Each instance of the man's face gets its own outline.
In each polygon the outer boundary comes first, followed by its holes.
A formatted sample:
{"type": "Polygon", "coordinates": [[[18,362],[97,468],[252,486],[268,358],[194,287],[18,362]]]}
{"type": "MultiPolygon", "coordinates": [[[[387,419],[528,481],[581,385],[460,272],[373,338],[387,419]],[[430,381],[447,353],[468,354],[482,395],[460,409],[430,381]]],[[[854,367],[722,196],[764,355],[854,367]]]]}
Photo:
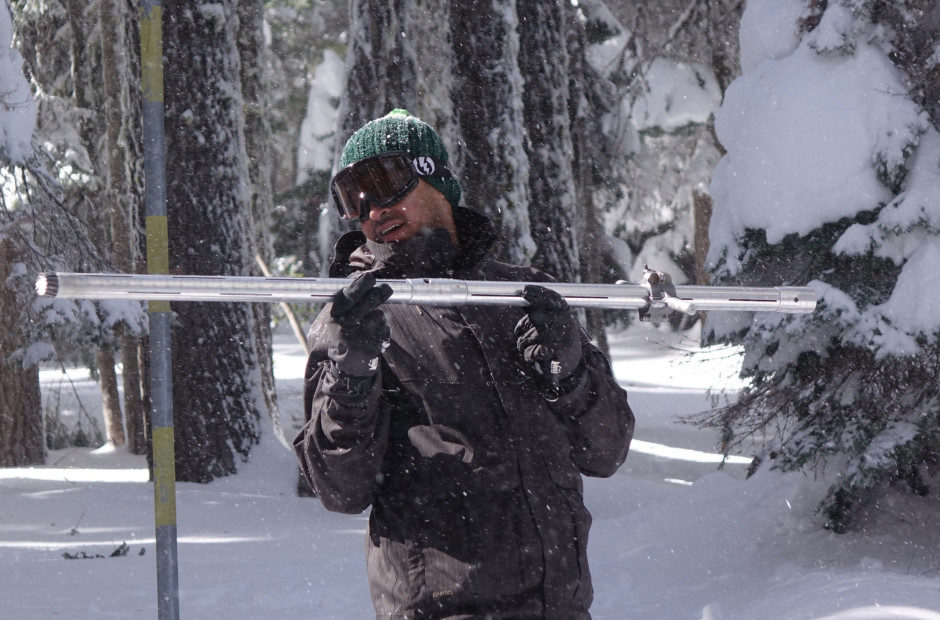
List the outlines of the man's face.
{"type": "Polygon", "coordinates": [[[451,205],[440,192],[424,180],[420,179],[418,185],[399,202],[387,207],[371,207],[368,219],[361,221],[361,230],[369,240],[381,243],[393,243],[409,239],[425,229],[435,230],[441,228],[447,229],[456,245],[457,240],[451,205]]]}

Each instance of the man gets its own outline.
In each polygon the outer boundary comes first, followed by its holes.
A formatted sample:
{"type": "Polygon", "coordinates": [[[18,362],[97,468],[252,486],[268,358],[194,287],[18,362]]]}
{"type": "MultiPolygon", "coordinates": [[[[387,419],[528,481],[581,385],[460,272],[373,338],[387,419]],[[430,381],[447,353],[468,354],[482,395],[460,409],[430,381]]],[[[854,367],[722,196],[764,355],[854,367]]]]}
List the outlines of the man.
{"type": "Polygon", "coordinates": [[[450,277],[461,279],[546,282],[551,280],[536,269],[499,263],[484,256],[496,237],[491,223],[478,213],[459,207],[460,185],[449,170],[447,149],[431,127],[400,109],[361,127],[347,142],[341,155],[342,170],[332,179],[333,198],[344,217],[359,222],[361,228],[340,238],[330,276],[359,276],[322,311],[310,330],[304,396],[306,424],[293,443],[304,473],[327,509],[355,514],[372,505],[367,538],[367,560],[371,594],[378,618],[537,617],[586,618],[593,595],[585,550],[591,518],[583,504],[581,474],[610,477],[625,459],[634,424],[624,391],[614,382],[606,357],[593,347],[561,296],[538,285],[524,287],[529,307],[426,307],[393,304],[378,308],[392,292],[375,278],[450,277]]]}

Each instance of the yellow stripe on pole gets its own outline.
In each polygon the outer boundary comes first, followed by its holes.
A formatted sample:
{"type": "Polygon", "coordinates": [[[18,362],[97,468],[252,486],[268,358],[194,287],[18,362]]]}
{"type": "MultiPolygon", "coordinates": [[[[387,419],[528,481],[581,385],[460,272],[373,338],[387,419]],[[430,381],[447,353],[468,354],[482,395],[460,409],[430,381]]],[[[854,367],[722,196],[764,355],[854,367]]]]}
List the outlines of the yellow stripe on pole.
{"type": "Polygon", "coordinates": [[[142,68],[142,85],[144,101],[151,102],[163,102],[164,98],[163,85],[162,12],[162,7],[155,6],[148,9],[142,7],[140,18],[141,58],[142,68]]]}
{"type": "MultiPolygon", "coordinates": [[[[146,217],[146,233],[147,265],[148,273],[152,275],[164,275],[169,273],[168,248],[168,224],[166,215],[154,215],[146,217]]],[[[148,309],[150,313],[170,311],[170,304],[166,301],[148,301],[148,309]]]]}
{"type": "Polygon", "coordinates": [[[155,507],[155,526],[176,525],[174,431],[173,427],[155,427],[153,432],[154,479],[155,507]]]}
{"type": "Polygon", "coordinates": [[[148,273],[152,275],[164,275],[169,273],[168,248],[168,224],[166,215],[152,215],[146,217],[146,229],[147,261],[148,273]]]}

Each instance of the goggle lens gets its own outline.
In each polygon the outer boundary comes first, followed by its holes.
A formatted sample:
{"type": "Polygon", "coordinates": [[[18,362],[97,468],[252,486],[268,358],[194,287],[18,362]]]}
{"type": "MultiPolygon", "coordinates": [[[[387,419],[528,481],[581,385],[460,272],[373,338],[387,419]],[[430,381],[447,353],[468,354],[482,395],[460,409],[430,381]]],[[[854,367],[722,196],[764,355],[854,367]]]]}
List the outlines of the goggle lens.
{"type": "Polygon", "coordinates": [[[406,151],[391,151],[367,158],[353,164],[337,173],[331,181],[331,191],[336,205],[344,219],[362,221],[368,217],[371,206],[385,207],[397,203],[417,186],[420,171],[421,176],[452,177],[451,172],[445,162],[426,157],[417,158],[414,164],[406,151]]]}
{"type": "Polygon", "coordinates": [[[405,153],[384,153],[356,163],[337,174],[331,182],[331,188],[338,208],[345,219],[352,220],[360,220],[368,217],[370,205],[387,206],[399,201],[417,185],[417,175],[405,153]]]}

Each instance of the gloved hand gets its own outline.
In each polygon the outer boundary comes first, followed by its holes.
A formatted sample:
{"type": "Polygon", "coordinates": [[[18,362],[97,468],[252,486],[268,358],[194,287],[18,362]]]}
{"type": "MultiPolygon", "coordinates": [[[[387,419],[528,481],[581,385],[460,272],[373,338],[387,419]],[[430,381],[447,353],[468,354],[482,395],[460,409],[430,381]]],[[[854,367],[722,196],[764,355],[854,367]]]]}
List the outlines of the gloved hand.
{"type": "Polygon", "coordinates": [[[366,272],[359,276],[351,283],[333,296],[329,320],[326,326],[326,333],[329,340],[327,354],[339,370],[352,376],[365,377],[373,375],[379,370],[379,356],[390,337],[390,330],[384,313],[377,308],[391,296],[392,290],[388,284],[376,285],[376,277],[371,273],[366,272]]]}
{"type": "Polygon", "coordinates": [[[526,361],[534,365],[536,371],[552,385],[557,386],[560,381],[570,376],[579,366],[582,356],[582,349],[579,326],[564,298],[556,292],[541,286],[529,285],[524,287],[522,297],[530,304],[526,309],[526,315],[515,325],[514,334],[517,338],[517,347],[526,361]]]}

